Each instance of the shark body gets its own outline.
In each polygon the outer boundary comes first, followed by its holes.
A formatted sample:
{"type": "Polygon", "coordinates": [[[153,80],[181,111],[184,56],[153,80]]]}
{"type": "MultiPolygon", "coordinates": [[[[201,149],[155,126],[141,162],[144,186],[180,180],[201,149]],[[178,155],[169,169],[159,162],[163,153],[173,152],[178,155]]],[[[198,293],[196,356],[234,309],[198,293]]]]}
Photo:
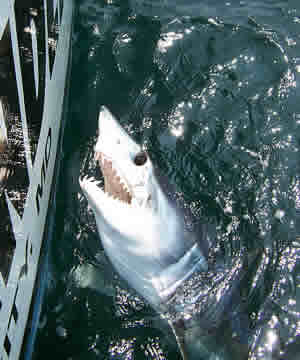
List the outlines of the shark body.
{"type": "MultiPolygon", "coordinates": [[[[208,272],[207,254],[210,241],[204,227],[197,228],[197,232],[189,224],[191,215],[183,205],[166,178],[160,175],[150,159],[149,154],[128,135],[108,109],[102,106],[99,117],[99,134],[95,149],[95,157],[99,164],[104,178],[104,189],[99,188],[97,180],[86,178],[80,179],[80,185],[94,213],[98,230],[105,251],[111,262],[121,277],[163,317],[167,320],[173,331],[184,359],[232,359],[236,358],[243,359],[239,348],[237,357],[232,357],[235,346],[221,346],[221,350],[216,350],[217,346],[216,338],[220,330],[220,319],[226,310],[227,300],[216,303],[211,315],[215,324],[210,325],[210,320],[200,309],[202,299],[208,297],[196,285],[200,281],[205,282],[205,276],[208,272]],[[196,288],[191,292],[187,292],[187,285],[196,288]],[[215,353],[214,358],[210,353],[215,353]]],[[[233,284],[238,284],[241,277],[238,264],[235,269],[221,275],[231,280],[233,284]]],[[[232,298],[234,286],[226,292],[225,299],[232,298]]],[[[206,315],[211,312],[202,303],[206,315]]]]}

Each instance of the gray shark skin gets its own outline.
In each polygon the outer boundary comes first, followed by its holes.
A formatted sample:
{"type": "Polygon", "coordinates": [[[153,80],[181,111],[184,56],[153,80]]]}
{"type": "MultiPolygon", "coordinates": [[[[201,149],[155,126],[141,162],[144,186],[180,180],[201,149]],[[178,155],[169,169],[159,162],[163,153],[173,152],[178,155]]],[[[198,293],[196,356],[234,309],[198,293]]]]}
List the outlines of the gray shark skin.
{"type": "Polygon", "coordinates": [[[99,134],[95,149],[95,158],[99,163],[104,179],[104,189],[100,189],[98,182],[94,179],[84,178],[79,180],[81,188],[94,212],[98,231],[106,254],[121,277],[160,314],[161,318],[168,322],[172,329],[184,359],[246,359],[248,351],[247,340],[238,336],[236,327],[232,327],[232,323],[241,323],[243,318],[240,298],[237,296],[239,285],[245,276],[241,259],[236,260],[230,267],[219,270],[210,267],[207,258],[210,239],[204,226],[195,230],[190,224],[191,214],[185,209],[173,188],[152,163],[148,153],[129,136],[110,112],[102,106],[99,116],[99,134]],[[213,276],[215,286],[210,285],[213,276]],[[228,317],[229,312],[234,315],[228,317]]]}

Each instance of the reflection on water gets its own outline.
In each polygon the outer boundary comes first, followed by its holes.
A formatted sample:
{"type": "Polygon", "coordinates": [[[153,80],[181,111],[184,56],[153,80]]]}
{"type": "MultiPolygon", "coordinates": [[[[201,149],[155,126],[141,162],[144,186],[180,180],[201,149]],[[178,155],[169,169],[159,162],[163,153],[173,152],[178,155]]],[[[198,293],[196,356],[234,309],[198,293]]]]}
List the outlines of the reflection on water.
{"type": "MultiPolygon", "coordinates": [[[[242,261],[243,278],[233,300],[241,303],[239,315],[230,314],[230,324],[239,336],[245,335],[249,343],[249,359],[294,359],[299,353],[300,310],[299,305],[300,177],[299,150],[300,146],[299,57],[300,10],[298,2],[264,1],[251,2],[185,1],[78,1],[78,15],[75,25],[72,89],[69,121],[65,135],[65,158],[57,197],[58,207],[56,236],[53,243],[48,292],[45,301],[35,358],[57,355],[60,359],[179,359],[180,355],[171,335],[154,312],[130,291],[114,273],[103,253],[92,215],[79,190],[77,179],[80,172],[100,176],[93,157],[99,106],[104,103],[121,119],[122,125],[136,139],[147,147],[152,159],[176,186],[197,219],[211,225],[211,236],[216,238],[209,257],[212,264],[217,264],[214,275],[194,284],[193,292],[208,294],[202,304],[219,322],[224,316],[220,307],[230,292],[227,287],[237,283],[234,277],[226,277],[238,261],[242,261]],[[246,334],[245,323],[249,330],[246,334]]],[[[210,328],[211,316],[204,319],[210,328]]]]}

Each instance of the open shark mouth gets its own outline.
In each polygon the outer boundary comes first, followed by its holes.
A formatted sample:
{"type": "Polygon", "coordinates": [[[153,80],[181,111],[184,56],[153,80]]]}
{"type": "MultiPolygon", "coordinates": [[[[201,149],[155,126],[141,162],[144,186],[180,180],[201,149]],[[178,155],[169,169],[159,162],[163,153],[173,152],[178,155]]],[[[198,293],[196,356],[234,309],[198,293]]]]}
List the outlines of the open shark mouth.
{"type": "Polygon", "coordinates": [[[104,192],[111,196],[116,200],[118,200],[131,205],[133,195],[128,185],[126,180],[120,173],[117,168],[113,166],[113,161],[108,159],[104,154],[100,152],[95,152],[95,160],[98,162],[104,178],[104,192]]]}

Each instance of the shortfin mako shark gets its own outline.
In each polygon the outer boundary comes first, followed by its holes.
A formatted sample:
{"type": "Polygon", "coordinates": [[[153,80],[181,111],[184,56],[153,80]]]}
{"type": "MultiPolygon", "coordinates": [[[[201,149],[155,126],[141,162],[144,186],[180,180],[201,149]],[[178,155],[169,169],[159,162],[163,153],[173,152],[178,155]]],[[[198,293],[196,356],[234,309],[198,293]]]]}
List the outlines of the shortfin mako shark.
{"type": "Polygon", "coordinates": [[[190,219],[191,215],[176,196],[176,192],[153,164],[148,153],[130,137],[107,108],[102,107],[99,116],[99,135],[95,148],[95,157],[99,164],[104,178],[104,190],[99,186],[99,182],[92,178],[84,177],[78,181],[94,213],[98,230],[106,253],[112,264],[123,279],[168,322],[173,331],[181,352],[183,359],[246,359],[248,351],[247,339],[242,339],[232,324],[240,321],[241,308],[238,288],[243,276],[242,263],[239,258],[228,268],[218,271],[209,269],[207,257],[208,245],[208,235],[204,228],[192,229],[190,219]],[[210,284],[213,276],[213,286],[210,284]]]}

